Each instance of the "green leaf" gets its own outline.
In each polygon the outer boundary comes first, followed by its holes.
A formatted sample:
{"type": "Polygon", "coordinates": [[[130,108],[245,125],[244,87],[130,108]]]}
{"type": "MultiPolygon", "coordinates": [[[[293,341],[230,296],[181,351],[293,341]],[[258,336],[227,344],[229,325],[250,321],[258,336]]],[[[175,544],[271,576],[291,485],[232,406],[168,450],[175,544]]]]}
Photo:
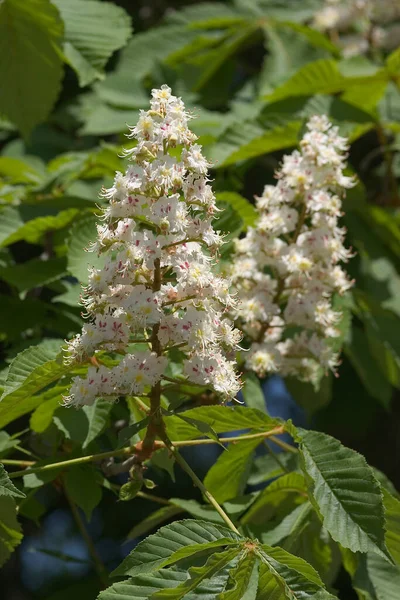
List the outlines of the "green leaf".
{"type": "Polygon", "coordinates": [[[64,257],[55,257],[47,260],[33,259],[26,262],[8,267],[4,267],[0,268],[0,278],[15,286],[20,293],[37,287],[42,286],[59,279],[67,274],[66,267],[66,261],[64,257]]]}
{"type": "Polygon", "coordinates": [[[93,405],[81,407],[78,411],[70,408],[60,407],[56,412],[53,419],[56,425],[64,434],[66,438],[83,445],[82,448],[86,448],[104,429],[106,426],[110,412],[112,408],[112,402],[101,399],[96,399],[93,405]]]}
{"type": "Polygon", "coordinates": [[[14,500],[9,497],[0,497],[0,567],[7,561],[13,551],[20,543],[23,537],[20,524],[18,522],[16,516],[16,508],[14,500]]]}
{"type": "Polygon", "coordinates": [[[351,449],[345,447],[337,440],[323,433],[298,429],[294,439],[299,442],[303,469],[308,482],[309,490],[320,512],[324,526],[335,541],[354,552],[367,552],[371,550],[387,558],[388,552],[385,545],[384,532],[384,515],[382,498],[380,487],[364,457],[351,449]]]}
{"type": "Polygon", "coordinates": [[[392,397],[392,388],[390,383],[377,366],[375,358],[371,351],[369,341],[363,330],[360,327],[354,326],[351,332],[351,342],[345,345],[344,350],[346,354],[368,393],[379,401],[384,407],[388,408],[392,397]]]}
{"type": "Polygon", "coordinates": [[[0,111],[18,126],[24,136],[28,136],[35,125],[47,117],[58,95],[62,76],[61,45],[63,33],[63,25],[57,10],[49,0],[4,0],[0,5],[0,75],[3,90],[0,100],[0,111]]]}
{"type": "MultiPolygon", "coordinates": [[[[249,429],[265,431],[269,431],[275,428],[281,424],[279,420],[271,418],[263,412],[258,410],[240,406],[231,407],[225,406],[204,406],[188,410],[182,413],[186,417],[202,421],[212,426],[216,433],[220,433],[242,429],[249,429]]],[[[165,416],[165,421],[169,438],[175,440],[194,439],[200,437],[200,432],[194,427],[175,416],[165,416]]]]}
{"type": "Polygon", "coordinates": [[[367,569],[378,600],[398,600],[400,587],[400,567],[389,563],[384,559],[374,553],[369,553],[367,556],[367,569]]]}
{"type": "Polygon", "coordinates": [[[183,512],[185,509],[172,505],[167,505],[160,508],[141,521],[130,530],[126,539],[131,540],[137,538],[146,534],[153,529],[164,522],[183,512]]]}
{"type": "Polygon", "coordinates": [[[96,0],[53,0],[63,18],[65,26],[64,52],[67,60],[78,75],[81,88],[104,76],[104,68],[108,60],[114,52],[124,46],[131,35],[131,24],[129,15],[120,7],[108,2],[100,2],[96,0]]]}
{"type": "Polygon", "coordinates": [[[6,206],[1,210],[0,215],[0,246],[3,246],[3,242],[13,234],[17,230],[23,225],[23,222],[20,215],[18,210],[15,208],[10,206],[6,206]]]}
{"type": "Polygon", "coordinates": [[[20,183],[29,184],[37,184],[41,182],[43,178],[41,173],[32,167],[32,165],[20,159],[3,155],[0,159],[0,175],[8,179],[12,183],[16,184],[20,183]]]}
{"type": "MultiPolygon", "coordinates": [[[[254,207],[246,198],[235,192],[218,192],[216,195],[218,205],[223,204],[231,206],[246,227],[254,226],[258,216],[254,207]]],[[[218,218],[217,216],[216,224],[218,229],[218,218]]]]}
{"type": "Polygon", "coordinates": [[[122,485],[119,491],[119,499],[122,501],[129,501],[135,498],[141,489],[143,485],[143,480],[136,479],[126,483],[122,485]]]}
{"type": "MultiPolygon", "coordinates": [[[[184,582],[188,577],[188,573],[183,571],[177,570],[164,569],[157,572],[146,575],[141,575],[129,580],[117,583],[101,593],[97,600],[150,600],[155,592],[168,588],[173,588],[184,582]]],[[[190,594],[187,599],[198,600],[210,600],[215,597],[224,589],[227,578],[227,573],[221,576],[215,577],[206,585],[202,585],[197,588],[194,595],[190,594]]]]}
{"type": "Polygon", "coordinates": [[[30,420],[30,426],[32,430],[37,433],[42,433],[51,425],[55,411],[59,408],[62,402],[63,395],[68,395],[68,386],[57,386],[57,385],[52,388],[37,396],[39,404],[32,414],[30,420]]]}
{"type": "Polygon", "coordinates": [[[58,379],[72,368],[64,364],[60,355],[60,342],[56,340],[48,340],[37,346],[31,347],[23,351],[12,361],[7,377],[3,394],[0,400],[0,428],[37,407],[41,400],[40,396],[34,396],[34,394],[58,379]]]}
{"type": "Polygon", "coordinates": [[[230,444],[228,450],[222,453],[215,463],[208,472],[204,481],[205,486],[220,504],[242,494],[245,488],[255,448],[261,443],[261,439],[244,440],[236,445],[230,444]]]}
{"type": "Polygon", "coordinates": [[[26,498],[25,494],[15,487],[10,479],[9,480],[8,474],[3,465],[0,462],[0,496],[6,496],[20,498],[26,498]]]}
{"type": "Polygon", "coordinates": [[[196,589],[203,581],[205,579],[209,579],[216,575],[232,560],[239,554],[239,548],[233,547],[221,552],[215,553],[211,555],[203,566],[199,567],[193,567],[189,569],[189,578],[174,589],[167,589],[156,592],[152,597],[155,600],[180,600],[191,591],[196,589]]]}
{"type": "Polygon", "coordinates": [[[265,600],[269,599],[278,600],[297,600],[309,598],[313,598],[323,600],[334,599],[324,588],[323,584],[317,572],[305,561],[300,558],[290,554],[280,548],[274,548],[264,545],[258,553],[262,561],[260,568],[259,586],[257,596],[257,600],[265,600]]]}
{"type": "Polygon", "coordinates": [[[262,542],[272,546],[277,544],[289,536],[297,535],[302,529],[304,523],[309,517],[312,507],[308,501],[296,507],[292,512],[285,516],[277,526],[261,535],[262,542]]]}
{"type": "Polygon", "coordinates": [[[67,472],[65,476],[64,482],[67,494],[74,503],[83,510],[88,521],[90,521],[91,515],[95,507],[100,503],[102,496],[102,488],[98,481],[97,471],[92,467],[87,465],[81,465],[70,468],[67,472]]]}
{"type": "Polygon", "coordinates": [[[147,31],[134,34],[124,50],[122,51],[116,73],[121,74],[126,74],[131,77],[134,76],[135,80],[140,80],[146,75],[151,72],[153,68],[157,63],[165,61],[172,53],[180,49],[199,35],[198,32],[188,30],[185,26],[179,25],[171,25],[151,29],[147,31]]]}
{"type": "Polygon", "coordinates": [[[161,569],[166,566],[171,565],[184,558],[190,557],[202,552],[210,552],[219,547],[234,545],[235,547],[242,538],[227,528],[204,521],[182,520],[163,527],[140,543],[112,574],[116,576],[132,576],[161,569]]]}
{"type": "Polygon", "coordinates": [[[293,377],[288,377],[285,381],[288,390],[298,404],[305,409],[308,415],[311,415],[325,406],[329,404],[332,398],[332,378],[329,374],[324,376],[323,376],[319,384],[318,389],[311,383],[301,381],[293,377]]]}
{"type": "Polygon", "coordinates": [[[49,215],[32,219],[24,223],[20,223],[18,228],[2,240],[0,246],[7,246],[21,240],[24,240],[31,243],[37,243],[41,241],[44,234],[49,231],[54,231],[62,229],[71,223],[75,218],[79,211],[76,207],[59,212],[56,216],[49,215]]]}
{"type": "Polygon", "coordinates": [[[244,600],[246,591],[247,590],[256,564],[256,556],[254,552],[248,552],[242,556],[237,565],[229,571],[229,576],[228,589],[219,595],[218,600],[244,600]]]}
{"type": "Polygon", "coordinates": [[[400,565],[400,500],[391,495],[385,488],[382,488],[384,506],[385,512],[386,544],[392,556],[398,565],[400,565]]]}
{"type": "Polygon", "coordinates": [[[283,125],[275,126],[266,131],[259,126],[248,123],[246,123],[239,127],[236,125],[226,131],[218,141],[211,153],[211,158],[215,163],[215,168],[226,167],[240,161],[247,160],[265,154],[291,147],[297,145],[299,132],[301,127],[301,121],[291,121],[283,125]]]}
{"type": "Polygon", "coordinates": [[[101,268],[105,260],[103,256],[98,256],[93,252],[88,252],[85,250],[91,241],[95,241],[97,237],[97,232],[96,225],[97,219],[91,216],[80,220],[72,227],[71,231],[67,258],[68,262],[68,269],[71,274],[84,284],[88,283],[88,267],[101,268]]]}
{"type": "Polygon", "coordinates": [[[241,524],[244,525],[250,523],[263,524],[275,511],[275,510],[283,504],[288,497],[297,504],[305,502],[308,498],[306,488],[306,483],[303,475],[299,473],[293,472],[284,475],[276,479],[261,492],[249,509],[241,519],[241,524]]]}
{"type": "Polygon", "coordinates": [[[250,408],[257,409],[261,411],[266,412],[265,401],[266,403],[259,378],[252,372],[246,372],[243,377],[244,383],[241,391],[246,405],[250,408]]]}
{"type": "Polygon", "coordinates": [[[336,61],[331,59],[321,59],[306,65],[300,69],[284,83],[276,89],[267,98],[269,102],[272,102],[293,96],[310,96],[314,94],[325,93],[329,94],[338,92],[343,88],[344,82],[344,77],[340,72],[336,61]]]}

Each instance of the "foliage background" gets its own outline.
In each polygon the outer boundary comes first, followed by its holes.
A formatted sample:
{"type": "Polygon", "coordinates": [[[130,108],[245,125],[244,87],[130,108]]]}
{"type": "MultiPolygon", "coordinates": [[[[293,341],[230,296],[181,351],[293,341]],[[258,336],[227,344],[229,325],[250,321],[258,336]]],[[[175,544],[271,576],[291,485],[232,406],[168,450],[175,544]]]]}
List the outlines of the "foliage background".
{"type": "MultiPolygon", "coordinates": [[[[217,226],[237,236],[254,218],[249,202],[272,178],[282,154],[297,144],[306,116],[326,112],[352,142],[349,163],[361,182],[344,200],[349,243],[358,252],[348,267],[358,284],[345,310],[343,361],[339,378],[326,377],[320,390],[289,381],[289,389],[310,425],[338,437],[344,444],[361,452],[400,488],[400,401],[400,241],[399,188],[400,52],[343,58],[337,44],[306,25],[320,2],[311,0],[240,0],[218,3],[152,0],[107,2],[96,0],[4,0],[0,5],[0,238],[0,352],[3,381],[10,361],[23,349],[43,341],[47,350],[57,341],[81,329],[78,280],[86,281],[86,258],[82,249],[94,234],[94,219],[100,186],[109,184],[116,170],[123,170],[123,160],[118,158],[127,124],[136,122],[139,108],[147,106],[149,89],[167,82],[198,115],[192,126],[215,165],[214,184],[226,212],[217,226]]],[[[60,600],[74,593],[77,598],[95,598],[97,582],[87,575],[87,555],[61,494],[50,483],[21,512],[25,532],[43,552],[29,553],[25,544],[0,573],[0,584],[4,600],[40,598],[60,600]],[[42,581],[42,573],[52,568],[58,574],[52,581],[42,581]],[[28,584],[36,570],[37,584],[28,584]]],[[[31,405],[11,413],[0,408],[0,453],[3,458],[15,451],[14,433],[31,453],[50,457],[58,446],[68,453],[71,443],[57,405],[61,393],[33,396],[31,405]],[[26,414],[46,401],[47,410],[26,414]]],[[[133,515],[129,503],[111,511],[116,499],[106,491],[90,525],[92,535],[109,564],[118,563],[130,547],[120,543],[129,529],[154,507],[139,499],[133,515]]],[[[118,424],[128,418],[122,407],[117,405],[106,419],[110,425],[99,444],[109,448],[115,438],[118,424]]],[[[284,407],[287,394],[277,379],[268,383],[267,405],[279,397],[284,407]]],[[[194,455],[190,458],[204,473],[217,455],[202,453],[202,461],[194,455]]],[[[198,497],[183,475],[178,478],[180,497],[198,497]]],[[[168,477],[159,471],[159,494],[169,496],[172,489],[168,477]]],[[[343,598],[352,598],[344,572],[337,581],[343,598]]]]}

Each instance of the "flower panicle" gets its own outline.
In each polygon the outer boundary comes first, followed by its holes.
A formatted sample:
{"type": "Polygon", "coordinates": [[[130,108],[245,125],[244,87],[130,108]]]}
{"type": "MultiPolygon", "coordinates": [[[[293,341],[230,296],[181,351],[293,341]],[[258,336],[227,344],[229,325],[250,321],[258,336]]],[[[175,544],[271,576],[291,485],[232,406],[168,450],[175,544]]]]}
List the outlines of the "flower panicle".
{"type": "Polygon", "coordinates": [[[149,111],[141,111],[137,124],[129,129],[128,138],[136,140],[136,145],[128,151],[129,161],[126,173],[117,172],[112,187],[102,190],[101,196],[108,201],[97,227],[97,239],[90,249],[104,256],[103,267],[89,269],[89,281],[84,290],[83,304],[88,318],[80,334],[69,342],[66,360],[82,362],[100,352],[123,356],[115,367],[90,367],[87,376],[74,378],[66,404],[78,406],[92,403],[98,397],[114,399],[127,394],[144,394],[161,381],[170,361],[170,348],[180,348],[182,380],[199,384],[214,391],[226,400],[234,397],[240,386],[233,359],[241,335],[224,316],[236,305],[228,280],[214,274],[212,269],[216,253],[223,242],[222,236],[214,230],[212,221],[218,209],[208,176],[209,164],[187,123],[192,118],[181,99],[173,96],[169,87],[165,85],[153,91],[149,111]],[[137,339],[146,340],[145,349],[133,345],[137,339]]]}
{"type": "Polygon", "coordinates": [[[326,116],[313,116],[307,124],[307,130],[300,143],[300,149],[283,158],[275,186],[267,185],[260,197],[256,199],[259,216],[256,226],[249,230],[245,238],[236,241],[236,260],[231,272],[241,302],[236,314],[243,329],[253,341],[250,350],[246,355],[246,366],[261,376],[277,371],[284,376],[294,376],[306,381],[316,382],[323,371],[336,369],[339,362],[333,339],[340,335],[339,326],[342,315],[333,305],[335,295],[343,295],[353,284],[339,263],[349,261],[353,253],[344,246],[345,230],[337,225],[342,214],[341,197],[347,189],[355,184],[355,179],[344,174],[348,149],[347,140],[339,135],[326,116]]]}

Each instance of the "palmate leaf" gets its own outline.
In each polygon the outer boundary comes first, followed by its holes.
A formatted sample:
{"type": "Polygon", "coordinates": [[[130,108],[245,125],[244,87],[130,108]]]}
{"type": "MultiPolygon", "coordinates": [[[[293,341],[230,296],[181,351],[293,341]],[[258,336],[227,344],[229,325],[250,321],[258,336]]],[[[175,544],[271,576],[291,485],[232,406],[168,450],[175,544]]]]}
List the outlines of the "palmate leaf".
{"type": "Polygon", "coordinates": [[[0,428],[37,407],[41,400],[40,396],[35,396],[34,394],[61,377],[72,368],[64,363],[61,356],[61,345],[59,340],[47,340],[40,345],[28,348],[22,352],[12,361],[7,377],[3,394],[0,400],[0,428]]]}
{"type": "Polygon", "coordinates": [[[161,569],[166,566],[176,563],[181,559],[193,556],[202,552],[210,552],[217,548],[228,546],[237,546],[242,538],[225,527],[203,521],[183,520],[163,527],[156,533],[150,536],[138,545],[113,573],[113,575],[128,575],[132,576],[161,569]]]}
{"type": "Polygon", "coordinates": [[[52,0],[59,10],[65,25],[64,53],[68,61],[77,73],[81,87],[85,86],[97,79],[103,78],[103,70],[112,53],[125,45],[131,34],[131,25],[129,16],[122,8],[109,2],[100,2],[96,0],[57,0],[52,0]]]}
{"type": "Polygon", "coordinates": [[[0,75],[2,83],[2,93],[0,99],[0,111],[16,124],[24,135],[28,136],[35,125],[46,118],[54,103],[59,92],[62,75],[61,46],[63,31],[63,23],[55,6],[48,0],[4,0],[0,5],[0,75]]]}
{"type": "Polygon", "coordinates": [[[218,459],[208,472],[203,483],[220,504],[225,502],[242,494],[245,488],[255,448],[262,442],[262,439],[252,439],[243,441],[236,445],[232,444],[229,445],[227,451],[222,453],[218,459]]]}
{"type": "Polygon", "coordinates": [[[302,466],[309,488],[309,492],[321,515],[324,526],[335,541],[354,552],[363,552],[374,551],[385,557],[389,556],[384,537],[384,512],[381,492],[379,484],[363,456],[352,450],[343,446],[339,441],[323,433],[295,428],[292,432],[299,445],[302,466]]]}

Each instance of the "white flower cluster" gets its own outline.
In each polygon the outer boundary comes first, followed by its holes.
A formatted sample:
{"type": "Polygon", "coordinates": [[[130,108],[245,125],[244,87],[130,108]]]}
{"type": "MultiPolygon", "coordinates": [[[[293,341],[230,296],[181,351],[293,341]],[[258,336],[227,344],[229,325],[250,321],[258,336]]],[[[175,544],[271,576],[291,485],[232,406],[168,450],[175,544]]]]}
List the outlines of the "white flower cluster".
{"type": "Polygon", "coordinates": [[[314,116],[307,123],[308,129],[300,143],[301,150],[285,156],[280,170],[277,174],[278,182],[276,186],[267,185],[261,197],[256,199],[260,216],[255,228],[250,228],[245,238],[236,241],[236,258],[231,273],[241,301],[236,314],[244,330],[253,340],[245,365],[260,376],[276,371],[284,376],[293,375],[305,381],[316,381],[322,370],[336,369],[338,358],[329,341],[338,335],[337,326],[342,314],[332,309],[332,297],[335,292],[343,294],[352,284],[338,263],[349,259],[351,253],[343,245],[345,231],[337,226],[341,212],[340,191],[354,185],[353,179],[343,174],[347,144],[325,116],[314,116]]]}
{"type": "Polygon", "coordinates": [[[323,31],[335,31],[339,36],[337,40],[342,47],[345,56],[352,56],[367,52],[370,47],[381,48],[389,51],[396,48],[400,41],[399,24],[394,22],[400,20],[400,0],[325,0],[323,7],[314,14],[313,27],[323,31]]]}
{"type": "Polygon", "coordinates": [[[225,399],[234,398],[240,387],[234,368],[234,362],[226,359],[236,348],[241,336],[226,316],[236,304],[229,292],[230,281],[212,273],[213,255],[223,241],[213,228],[212,220],[217,210],[213,193],[207,175],[209,165],[188,126],[189,115],[181,99],[172,95],[169,86],[153,90],[150,110],[141,112],[137,125],[131,128],[129,136],[137,141],[136,146],[125,153],[132,161],[125,174],[117,173],[112,187],[102,193],[110,201],[103,214],[104,224],[98,225],[98,239],[91,249],[107,256],[103,269],[91,269],[84,302],[90,321],[69,344],[67,360],[85,361],[101,349],[121,356],[120,362],[114,367],[90,367],[86,378],[75,377],[66,403],[78,406],[91,403],[99,396],[113,399],[126,394],[143,394],[162,380],[169,362],[169,352],[177,347],[182,354],[182,372],[187,381],[211,388],[225,399]],[[139,352],[131,345],[140,342],[148,348],[139,352]]]}

